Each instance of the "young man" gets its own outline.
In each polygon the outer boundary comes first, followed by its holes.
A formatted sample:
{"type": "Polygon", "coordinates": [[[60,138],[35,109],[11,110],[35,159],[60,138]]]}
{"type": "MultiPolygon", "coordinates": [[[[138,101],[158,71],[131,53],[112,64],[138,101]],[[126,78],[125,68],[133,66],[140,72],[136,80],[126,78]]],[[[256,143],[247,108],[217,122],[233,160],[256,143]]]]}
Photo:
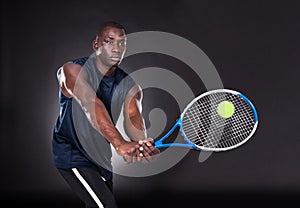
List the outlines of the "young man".
{"type": "Polygon", "coordinates": [[[97,37],[93,42],[94,52],[92,56],[78,59],[68,62],[61,67],[58,72],[58,76],[60,87],[59,97],[60,105],[60,113],[53,134],[53,152],[54,162],[60,173],[71,187],[89,208],[96,207],[117,207],[116,201],[113,195],[112,190],[111,149],[110,144],[114,147],[119,155],[123,156],[124,160],[129,163],[139,161],[159,153],[159,150],[153,146],[152,140],[147,139],[144,120],[141,114],[141,108],[142,92],[140,87],[122,70],[118,66],[121,62],[126,49],[126,37],[124,27],[116,22],[106,22],[99,26],[97,37]],[[124,120],[124,128],[131,141],[126,141],[115,127],[116,120],[121,112],[123,108],[124,120]]]}

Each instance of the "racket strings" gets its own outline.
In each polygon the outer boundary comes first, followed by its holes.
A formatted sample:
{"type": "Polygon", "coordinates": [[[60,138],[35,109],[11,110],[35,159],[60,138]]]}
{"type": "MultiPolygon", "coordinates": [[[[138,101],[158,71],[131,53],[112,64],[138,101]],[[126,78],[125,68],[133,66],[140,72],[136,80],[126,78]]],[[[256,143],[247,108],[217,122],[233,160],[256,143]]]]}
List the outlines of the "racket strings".
{"type": "Polygon", "coordinates": [[[251,133],[255,124],[254,113],[248,103],[238,96],[227,92],[216,93],[210,94],[199,99],[190,106],[186,111],[182,118],[182,128],[186,136],[195,144],[201,147],[210,148],[226,148],[234,146],[245,140],[251,133]],[[235,106],[234,114],[229,118],[222,118],[217,112],[218,104],[226,100],[230,102],[235,106]]]}
{"type": "Polygon", "coordinates": [[[255,123],[254,120],[254,115],[251,108],[246,102],[239,98],[239,99],[244,102],[241,102],[240,108],[238,108],[235,114],[236,115],[229,119],[232,119],[225,128],[228,128],[223,131],[223,135],[222,140],[218,141],[218,145],[222,147],[225,147],[229,145],[234,145],[239,143],[246,139],[251,132],[255,123]],[[229,126],[230,128],[227,127],[229,126]],[[227,145],[225,144],[228,143],[227,145]]]}
{"type": "MultiPolygon", "coordinates": [[[[211,114],[211,109],[206,107],[208,102],[209,102],[211,107],[216,107],[216,104],[210,101],[208,97],[204,97],[203,100],[205,102],[196,102],[194,106],[192,108],[191,107],[189,112],[187,112],[187,115],[192,115],[193,119],[189,119],[191,124],[193,124],[192,126],[199,123],[202,124],[202,128],[199,128],[196,132],[197,134],[193,137],[192,138],[193,131],[188,131],[188,138],[191,138],[192,142],[193,142],[199,146],[215,146],[214,141],[215,140],[207,139],[209,136],[215,138],[220,136],[221,132],[216,129],[210,129],[212,130],[208,132],[210,125],[217,126],[222,126],[224,122],[222,121],[224,120],[218,120],[216,116],[217,115],[211,114]],[[211,121],[209,122],[204,122],[206,121],[211,121]]],[[[223,100],[225,99],[224,97],[223,100]]]]}
{"type": "MultiPolygon", "coordinates": [[[[236,125],[239,124],[241,124],[242,120],[241,122],[240,116],[234,116],[236,117],[232,117],[232,121],[230,122],[226,122],[224,128],[219,128],[220,131],[218,136],[222,136],[213,138],[214,140],[213,145],[214,147],[218,145],[219,146],[223,147],[230,146],[234,145],[245,139],[247,135],[244,135],[244,127],[237,129],[240,127],[236,125]]],[[[236,115],[240,114],[239,113],[237,110],[236,115]]],[[[240,113],[241,116],[244,116],[243,113],[240,113]]],[[[213,125],[212,127],[211,125],[212,129],[214,129],[213,125]]],[[[240,111],[243,112],[245,111],[240,111]]]]}

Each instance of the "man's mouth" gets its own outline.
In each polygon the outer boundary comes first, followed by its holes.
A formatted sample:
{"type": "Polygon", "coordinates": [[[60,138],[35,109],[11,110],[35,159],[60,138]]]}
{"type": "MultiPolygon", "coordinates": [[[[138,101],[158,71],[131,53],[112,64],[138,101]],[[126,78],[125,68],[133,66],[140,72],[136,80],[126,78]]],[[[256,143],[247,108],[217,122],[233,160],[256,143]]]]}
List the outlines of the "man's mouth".
{"type": "Polygon", "coordinates": [[[120,61],[121,58],[118,56],[113,56],[110,58],[114,61],[120,61]]]}

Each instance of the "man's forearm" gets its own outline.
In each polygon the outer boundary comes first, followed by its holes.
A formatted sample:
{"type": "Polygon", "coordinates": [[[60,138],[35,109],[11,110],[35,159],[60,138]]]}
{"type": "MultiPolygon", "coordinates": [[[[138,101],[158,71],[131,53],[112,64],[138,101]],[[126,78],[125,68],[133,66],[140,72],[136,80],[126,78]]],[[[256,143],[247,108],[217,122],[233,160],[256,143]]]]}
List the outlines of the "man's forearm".
{"type": "Polygon", "coordinates": [[[145,125],[144,120],[141,115],[136,114],[136,115],[130,117],[125,118],[125,122],[124,124],[126,133],[130,138],[130,139],[134,141],[138,141],[147,139],[147,135],[145,125]]]}
{"type": "Polygon", "coordinates": [[[96,97],[95,100],[91,102],[90,102],[86,105],[86,109],[85,111],[93,127],[109,142],[115,147],[119,146],[120,145],[125,141],[120,133],[115,127],[113,123],[110,118],[110,117],[103,104],[96,97]],[[92,109],[95,109],[93,114],[89,112],[93,112],[92,109]]]}

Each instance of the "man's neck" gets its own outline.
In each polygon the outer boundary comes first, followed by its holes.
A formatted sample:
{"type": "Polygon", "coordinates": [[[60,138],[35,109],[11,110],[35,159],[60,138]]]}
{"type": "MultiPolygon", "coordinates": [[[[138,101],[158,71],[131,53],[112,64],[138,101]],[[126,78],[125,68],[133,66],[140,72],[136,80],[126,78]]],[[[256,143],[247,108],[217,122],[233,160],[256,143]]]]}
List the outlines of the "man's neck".
{"type": "Polygon", "coordinates": [[[98,70],[102,75],[109,76],[115,71],[116,67],[117,66],[106,67],[108,66],[103,65],[100,60],[96,59],[96,66],[98,70]]]}

